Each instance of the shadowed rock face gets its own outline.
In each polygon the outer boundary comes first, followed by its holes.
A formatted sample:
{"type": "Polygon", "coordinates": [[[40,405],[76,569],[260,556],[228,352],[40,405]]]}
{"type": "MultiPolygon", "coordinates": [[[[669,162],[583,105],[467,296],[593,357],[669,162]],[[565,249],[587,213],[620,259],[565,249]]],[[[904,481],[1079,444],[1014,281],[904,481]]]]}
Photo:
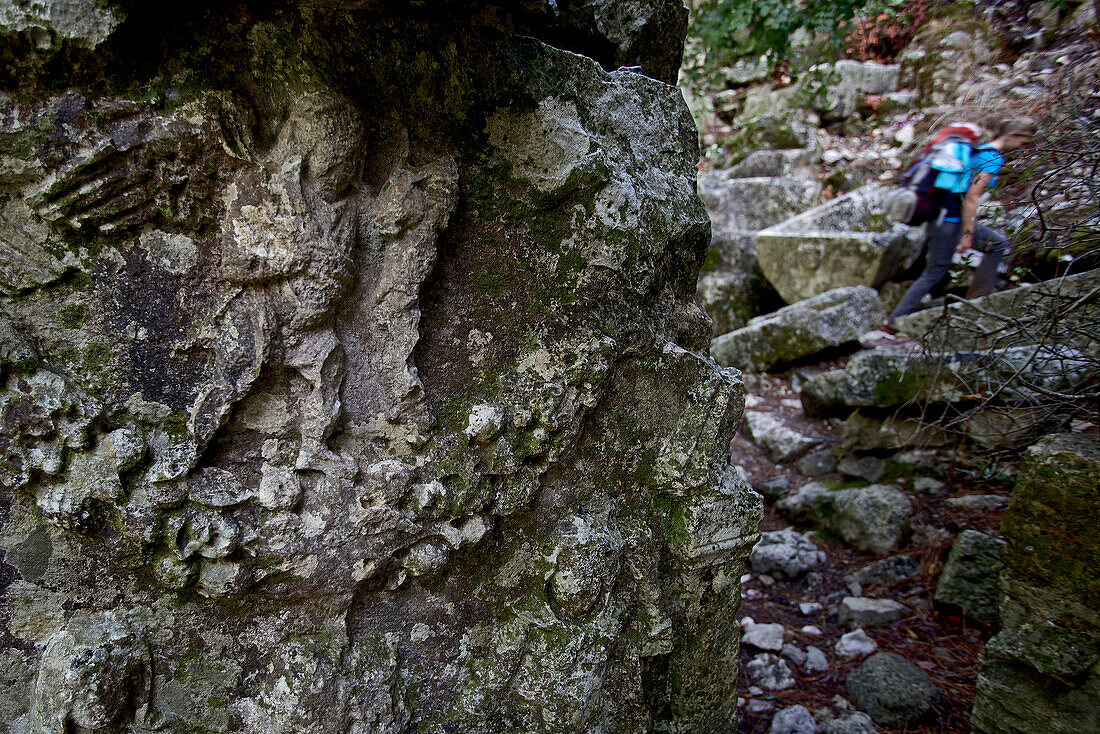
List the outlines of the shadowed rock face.
{"type": "Polygon", "coordinates": [[[55,1],[0,13],[5,70],[0,102],[0,563],[3,720],[47,731],[87,729],[280,732],[727,731],[735,724],[737,582],[761,515],[759,500],[728,467],[727,445],[744,406],[740,376],[705,357],[710,326],[692,298],[710,227],[695,191],[695,129],[677,90],[634,70],[613,71],[559,46],[592,54],[609,69],[627,61],[659,77],[681,42],[640,41],[675,3],[522,3],[518,5],[359,3],[198,4],[167,17],[159,6],[55,1]]]}

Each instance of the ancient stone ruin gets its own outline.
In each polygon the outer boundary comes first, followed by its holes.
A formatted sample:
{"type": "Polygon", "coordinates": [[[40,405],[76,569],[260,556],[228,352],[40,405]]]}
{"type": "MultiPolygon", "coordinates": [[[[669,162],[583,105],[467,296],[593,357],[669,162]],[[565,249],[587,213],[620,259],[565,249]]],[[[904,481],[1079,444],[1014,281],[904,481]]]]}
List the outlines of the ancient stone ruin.
{"type": "Polygon", "coordinates": [[[697,134],[674,80],[687,17],[679,0],[487,3],[330,2],[154,3],[50,0],[0,5],[0,555],[0,719],[15,731],[482,732],[728,732],[735,728],[739,578],[761,516],[760,500],[729,467],[728,444],[744,407],[739,372],[719,368],[707,355],[711,327],[693,296],[710,229],[695,187],[697,134]]]}

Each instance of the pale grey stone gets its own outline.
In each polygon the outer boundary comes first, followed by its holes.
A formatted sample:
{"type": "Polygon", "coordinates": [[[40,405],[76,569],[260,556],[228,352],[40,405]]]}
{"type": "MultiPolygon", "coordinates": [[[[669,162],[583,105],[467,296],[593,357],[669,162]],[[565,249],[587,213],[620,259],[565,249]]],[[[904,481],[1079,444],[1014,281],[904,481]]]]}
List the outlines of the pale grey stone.
{"type": "Polygon", "coordinates": [[[799,608],[802,614],[808,616],[819,613],[823,610],[822,604],[815,602],[799,602],[799,608]]]}
{"type": "Polygon", "coordinates": [[[750,554],[750,565],[756,573],[765,573],[788,579],[798,578],[826,561],[826,555],[814,543],[793,529],[787,528],[783,530],[763,533],[760,540],[750,554]]]}
{"type": "Polygon", "coordinates": [[[749,677],[755,684],[768,691],[785,690],[792,687],[796,684],[789,667],[783,659],[771,653],[761,653],[748,662],[746,667],[749,677]]]}
{"type": "Polygon", "coordinates": [[[876,482],[882,478],[885,473],[886,463],[884,459],[871,456],[863,456],[861,457],[845,457],[838,462],[837,469],[846,476],[865,479],[871,482],[876,482]]]}
{"type": "Polygon", "coordinates": [[[803,650],[792,643],[788,643],[783,645],[781,652],[782,657],[791,663],[798,666],[804,666],[807,659],[807,653],[803,650]]]}
{"type": "Polygon", "coordinates": [[[839,609],[839,623],[851,629],[889,624],[910,615],[912,610],[905,605],[889,599],[880,599],[848,596],[842,600],[839,609]]]}
{"type": "Polygon", "coordinates": [[[835,454],[832,450],[826,449],[814,451],[802,457],[796,464],[798,471],[805,476],[812,477],[830,473],[837,469],[837,462],[835,454]]]}
{"type": "Polygon", "coordinates": [[[873,562],[844,576],[845,583],[851,581],[865,587],[883,584],[892,586],[916,576],[919,570],[911,555],[907,554],[901,554],[873,562]]]}
{"type": "Polygon", "coordinates": [[[917,476],[912,478],[910,485],[915,492],[922,494],[939,494],[945,491],[946,487],[945,483],[932,477],[922,476],[917,476]]]}
{"type": "Polygon", "coordinates": [[[817,734],[818,729],[811,713],[807,708],[801,705],[795,705],[780,710],[774,715],[768,734],[817,734]]]}
{"type": "Polygon", "coordinates": [[[804,485],[794,494],[782,499],[777,505],[780,511],[792,521],[826,529],[836,533],[848,543],[857,549],[874,553],[886,553],[898,546],[906,531],[913,512],[912,504],[902,491],[891,485],[872,485],[865,487],[833,490],[822,484],[812,482],[804,485]]]}
{"type": "Polygon", "coordinates": [[[968,511],[988,511],[1002,509],[1007,505],[1008,498],[1000,495],[964,495],[946,499],[945,503],[956,509],[968,511]]]}
{"type": "Polygon", "coordinates": [[[803,668],[810,673],[814,673],[823,672],[829,669],[829,662],[824,652],[816,646],[808,646],[806,650],[806,660],[803,668]]]}
{"type": "MultiPolygon", "coordinates": [[[[858,189],[759,232],[756,239],[757,259],[762,272],[787,303],[793,304],[839,288],[858,286],[877,287],[908,266],[919,256],[924,241],[919,229],[902,226],[881,227],[887,231],[875,231],[870,224],[888,188],[881,183],[858,189]]],[[[880,318],[874,325],[883,323],[880,318]]]]}
{"type": "Polygon", "coordinates": [[[785,630],[782,624],[753,623],[743,626],[742,643],[763,650],[776,652],[781,650],[784,645],[785,630]]]}
{"type": "Polygon", "coordinates": [[[857,629],[841,636],[834,648],[838,657],[842,659],[849,659],[867,655],[877,650],[877,643],[867,635],[863,629],[857,629]]]}
{"type": "Polygon", "coordinates": [[[858,711],[844,711],[833,718],[822,721],[819,730],[820,734],[878,734],[879,730],[874,724],[873,720],[865,713],[858,711]]]}
{"type": "Polygon", "coordinates": [[[780,420],[768,413],[753,411],[745,411],[746,434],[774,463],[786,463],[796,458],[812,448],[820,444],[821,440],[801,433],[788,427],[780,420]]]}

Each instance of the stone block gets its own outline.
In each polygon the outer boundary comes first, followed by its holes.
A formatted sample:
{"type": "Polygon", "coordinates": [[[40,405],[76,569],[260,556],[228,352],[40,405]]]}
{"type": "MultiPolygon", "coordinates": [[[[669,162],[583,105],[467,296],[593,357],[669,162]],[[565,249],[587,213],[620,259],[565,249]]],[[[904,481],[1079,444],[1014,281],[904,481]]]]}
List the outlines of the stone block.
{"type": "Polygon", "coordinates": [[[761,270],[787,303],[795,303],[837,288],[860,285],[877,287],[913,263],[923,247],[923,235],[921,229],[889,224],[880,210],[882,198],[889,188],[881,184],[872,184],[830,201],[761,231],[757,235],[757,255],[761,270]]]}
{"type": "Polygon", "coordinates": [[[722,366],[733,366],[745,371],[763,371],[778,364],[795,360],[815,354],[825,349],[856,341],[863,334],[877,327],[885,316],[876,291],[863,286],[839,288],[750,321],[745,327],[713,339],[711,343],[711,355],[722,366]]]}

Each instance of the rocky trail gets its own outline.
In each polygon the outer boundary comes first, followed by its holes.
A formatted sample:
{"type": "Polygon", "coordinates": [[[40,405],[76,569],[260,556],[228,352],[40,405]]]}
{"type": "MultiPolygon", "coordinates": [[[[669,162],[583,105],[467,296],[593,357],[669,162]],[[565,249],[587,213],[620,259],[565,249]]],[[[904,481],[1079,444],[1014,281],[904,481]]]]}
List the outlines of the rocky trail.
{"type": "MultiPolygon", "coordinates": [[[[806,417],[795,387],[809,373],[843,366],[846,356],[831,362],[748,379],[746,411],[750,420],[765,415],[814,443],[803,455],[778,464],[742,430],[731,445],[733,457],[765,500],[764,540],[750,559],[750,569],[743,578],[740,732],[812,732],[798,708],[803,706],[821,732],[881,732],[852,701],[850,675],[877,653],[895,653],[914,665],[905,671],[912,679],[904,688],[914,690],[913,700],[901,705],[911,711],[912,722],[886,731],[967,732],[979,651],[996,629],[964,616],[959,608],[935,602],[936,588],[953,542],[966,529],[996,537],[1004,508],[984,509],[1007,495],[1005,479],[980,477],[981,456],[954,452],[912,450],[888,457],[857,456],[842,451],[839,420],[806,417]],[[777,505],[780,498],[812,480],[833,488],[872,486],[872,481],[901,490],[912,504],[911,533],[889,552],[876,554],[856,550],[832,534],[792,524],[777,505]]],[[[862,704],[901,695],[887,687],[898,681],[881,677],[870,691],[858,691],[862,704]]]]}

